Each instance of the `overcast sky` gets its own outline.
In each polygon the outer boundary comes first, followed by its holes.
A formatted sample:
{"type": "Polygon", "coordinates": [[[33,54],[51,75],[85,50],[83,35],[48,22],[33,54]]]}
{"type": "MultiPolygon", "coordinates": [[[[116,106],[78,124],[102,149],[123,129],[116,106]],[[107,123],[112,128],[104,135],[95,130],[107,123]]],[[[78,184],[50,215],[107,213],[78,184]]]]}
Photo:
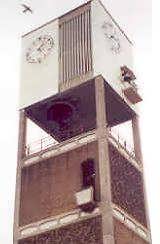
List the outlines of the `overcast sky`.
{"type": "MultiPolygon", "coordinates": [[[[14,203],[15,183],[16,171],[17,146],[18,128],[18,111],[17,113],[18,101],[19,78],[20,72],[20,48],[21,44],[20,39],[21,35],[79,5],[85,1],[71,0],[66,1],[58,0],[0,0],[0,28],[1,32],[0,45],[0,72],[1,76],[0,83],[0,139],[1,159],[0,182],[0,244],[12,244],[12,238],[13,213],[14,203]],[[26,15],[22,14],[21,3],[25,3],[30,5],[34,11],[34,15],[26,15]]],[[[103,0],[103,3],[134,43],[134,59],[135,71],[138,77],[138,81],[143,94],[144,101],[141,106],[141,128],[142,142],[144,157],[144,162],[148,199],[150,210],[151,223],[153,238],[153,244],[159,244],[159,220],[157,212],[159,209],[160,203],[157,196],[159,192],[155,190],[158,184],[160,185],[159,175],[160,167],[160,163],[154,152],[158,152],[159,141],[156,141],[157,128],[154,122],[157,117],[157,106],[154,106],[157,92],[155,87],[150,85],[159,80],[152,80],[150,65],[151,65],[151,0],[136,0],[132,1],[128,0],[103,0]]]]}

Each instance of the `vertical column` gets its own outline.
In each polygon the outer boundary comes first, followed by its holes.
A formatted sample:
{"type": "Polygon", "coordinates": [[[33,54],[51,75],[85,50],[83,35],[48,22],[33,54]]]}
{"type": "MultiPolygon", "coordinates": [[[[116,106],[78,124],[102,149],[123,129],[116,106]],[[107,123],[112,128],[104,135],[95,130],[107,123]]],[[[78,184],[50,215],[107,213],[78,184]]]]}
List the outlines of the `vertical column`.
{"type": "Polygon", "coordinates": [[[103,239],[103,244],[114,244],[114,232],[113,219],[111,203],[111,186],[110,167],[109,156],[108,141],[107,120],[106,115],[105,96],[104,79],[100,76],[98,76],[95,80],[95,92],[96,100],[97,122],[97,134],[98,140],[99,162],[99,169],[100,191],[100,205],[102,216],[103,239]]]}
{"type": "MultiPolygon", "coordinates": [[[[133,117],[132,122],[133,133],[134,147],[136,157],[140,162],[142,165],[143,168],[143,159],[141,147],[141,142],[139,126],[139,116],[137,115],[133,117]]],[[[146,190],[144,178],[144,172],[142,176],[143,178],[143,187],[144,197],[146,213],[147,223],[148,230],[150,231],[150,227],[149,214],[148,204],[146,190]]]]}
{"type": "Polygon", "coordinates": [[[134,147],[136,157],[141,163],[142,161],[142,157],[141,144],[140,137],[139,124],[139,120],[138,115],[135,115],[132,120],[133,137],[134,147]]]}
{"type": "Polygon", "coordinates": [[[18,233],[19,221],[19,215],[20,199],[21,181],[21,161],[25,155],[26,136],[26,125],[27,121],[26,117],[24,113],[24,111],[20,111],[19,120],[19,130],[18,147],[18,156],[17,167],[16,184],[15,204],[14,221],[14,244],[17,244],[18,233]]]}

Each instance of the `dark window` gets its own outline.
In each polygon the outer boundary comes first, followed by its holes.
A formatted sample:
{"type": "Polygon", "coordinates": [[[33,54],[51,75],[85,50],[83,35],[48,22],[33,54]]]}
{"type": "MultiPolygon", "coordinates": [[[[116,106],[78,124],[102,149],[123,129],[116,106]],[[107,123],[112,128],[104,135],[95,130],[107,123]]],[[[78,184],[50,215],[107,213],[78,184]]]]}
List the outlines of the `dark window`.
{"type": "Polygon", "coordinates": [[[87,159],[86,161],[82,162],[81,167],[82,165],[82,174],[83,180],[82,187],[85,188],[92,186],[93,186],[94,189],[95,187],[95,164],[93,159],[87,159]]]}

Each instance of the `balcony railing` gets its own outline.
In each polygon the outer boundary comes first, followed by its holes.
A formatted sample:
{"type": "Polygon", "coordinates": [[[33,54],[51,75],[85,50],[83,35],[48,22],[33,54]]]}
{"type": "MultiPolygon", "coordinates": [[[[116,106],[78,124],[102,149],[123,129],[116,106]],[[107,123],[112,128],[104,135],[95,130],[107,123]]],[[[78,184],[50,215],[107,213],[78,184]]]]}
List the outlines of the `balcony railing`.
{"type": "MultiPolygon", "coordinates": [[[[41,139],[34,142],[26,146],[26,157],[30,156],[31,155],[42,151],[53,147],[59,145],[60,143],[50,136],[42,138],[41,139]]],[[[134,147],[129,144],[125,139],[116,132],[110,129],[109,132],[109,136],[117,145],[125,150],[131,157],[136,158],[134,147]]],[[[75,137],[74,140],[78,142],[83,141],[85,137],[87,141],[88,136],[91,137],[89,136],[95,135],[95,131],[91,131],[86,134],[83,134],[79,137],[75,137]]],[[[66,141],[62,144],[66,143],[65,144],[70,142],[73,140],[71,139],[66,141]]],[[[93,137],[96,138],[96,136],[93,137]]]]}
{"type": "Polygon", "coordinates": [[[63,146],[68,145],[73,143],[76,144],[86,143],[88,140],[91,141],[95,140],[96,136],[95,134],[95,130],[93,130],[75,137],[62,142],[59,142],[57,141],[53,138],[51,136],[45,137],[41,139],[27,145],[26,148],[26,157],[36,153],[38,153],[47,149],[51,148],[55,146],[57,147],[58,145],[63,146]]]}
{"type": "Polygon", "coordinates": [[[130,156],[131,157],[136,158],[134,147],[129,144],[126,139],[125,139],[116,132],[115,132],[112,130],[109,131],[109,136],[114,140],[116,144],[125,150],[130,156]]]}
{"type": "Polygon", "coordinates": [[[49,148],[55,145],[59,144],[60,143],[55,140],[50,136],[47,137],[41,138],[41,139],[36,141],[32,143],[27,145],[26,148],[26,156],[28,156],[32,154],[37,153],[44,150],[49,148]]]}

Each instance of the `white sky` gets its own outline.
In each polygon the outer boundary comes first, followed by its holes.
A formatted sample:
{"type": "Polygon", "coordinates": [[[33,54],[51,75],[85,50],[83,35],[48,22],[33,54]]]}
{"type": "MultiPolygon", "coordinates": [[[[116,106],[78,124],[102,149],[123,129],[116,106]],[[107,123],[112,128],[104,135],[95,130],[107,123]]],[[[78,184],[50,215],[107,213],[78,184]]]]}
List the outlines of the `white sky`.
{"type": "MultiPolygon", "coordinates": [[[[0,244],[12,244],[12,232],[14,201],[17,151],[18,123],[18,114],[17,110],[18,104],[18,92],[20,68],[20,39],[21,35],[79,5],[85,1],[79,0],[70,0],[66,1],[58,0],[0,0],[0,29],[1,33],[0,44],[0,72],[1,76],[0,83],[0,136],[1,161],[0,180],[0,244]],[[34,10],[34,15],[25,15],[21,13],[21,3],[28,3],[34,10]]],[[[159,244],[159,224],[160,214],[158,212],[160,204],[160,199],[158,200],[159,193],[156,188],[160,185],[160,163],[156,155],[159,149],[158,132],[158,123],[155,122],[158,116],[157,112],[160,107],[154,106],[157,101],[158,105],[158,90],[157,88],[158,78],[153,80],[150,66],[151,64],[151,0],[103,0],[103,2],[116,20],[134,43],[135,47],[134,51],[135,63],[135,69],[143,95],[144,101],[141,106],[141,130],[144,159],[145,172],[147,189],[153,240],[153,244],[159,244]]]]}

